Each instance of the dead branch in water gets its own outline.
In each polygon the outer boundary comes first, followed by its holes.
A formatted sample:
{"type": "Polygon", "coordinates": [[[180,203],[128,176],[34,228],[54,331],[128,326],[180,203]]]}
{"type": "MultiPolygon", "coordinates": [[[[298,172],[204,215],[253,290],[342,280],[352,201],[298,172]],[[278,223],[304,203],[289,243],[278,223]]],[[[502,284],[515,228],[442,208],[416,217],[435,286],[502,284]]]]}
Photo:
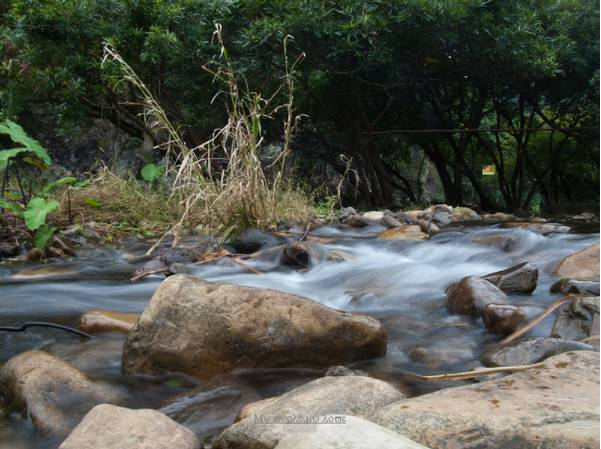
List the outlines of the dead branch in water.
{"type": "Polygon", "coordinates": [[[434,375],[420,375],[411,373],[420,380],[427,381],[432,381],[436,382],[440,381],[457,380],[464,380],[482,377],[501,372],[507,372],[505,371],[516,372],[537,368],[541,368],[545,364],[542,362],[528,365],[520,365],[479,369],[471,371],[454,373],[449,373],[434,375]]]}
{"type": "Polygon", "coordinates": [[[506,346],[513,342],[525,334],[537,325],[542,321],[549,315],[554,311],[567,302],[576,299],[581,298],[587,295],[568,295],[559,299],[552,304],[540,315],[529,322],[525,325],[520,328],[500,342],[500,346],[506,346]]]}

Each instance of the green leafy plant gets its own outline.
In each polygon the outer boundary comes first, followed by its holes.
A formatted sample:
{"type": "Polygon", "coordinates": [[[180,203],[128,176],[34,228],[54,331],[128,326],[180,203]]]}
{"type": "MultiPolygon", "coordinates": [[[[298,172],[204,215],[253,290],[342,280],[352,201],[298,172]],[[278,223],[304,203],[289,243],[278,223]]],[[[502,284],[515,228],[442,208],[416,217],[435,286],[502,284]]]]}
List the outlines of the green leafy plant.
{"type": "Polygon", "coordinates": [[[141,175],[144,180],[148,182],[152,182],[156,180],[161,177],[164,173],[165,169],[164,167],[156,164],[151,163],[144,166],[141,171],[141,175]]]}

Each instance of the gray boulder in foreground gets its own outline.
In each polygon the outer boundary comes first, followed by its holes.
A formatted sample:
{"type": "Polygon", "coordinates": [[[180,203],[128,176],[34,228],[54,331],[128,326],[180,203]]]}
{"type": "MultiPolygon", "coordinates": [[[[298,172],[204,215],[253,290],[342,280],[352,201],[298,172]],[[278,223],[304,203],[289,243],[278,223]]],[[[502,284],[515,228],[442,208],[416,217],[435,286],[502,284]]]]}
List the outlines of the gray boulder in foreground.
{"type": "Polygon", "coordinates": [[[424,446],[386,429],[374,423],[358,417],[343,415],[326,415],[323,420],[330,421],[340,421],[341,423],[319,424],[299,432],[289,433],[278,443],[275,449],[429,449],[424,446]]]}
{"type": "Polygon", "coordinates": [[[288,435],[307,428],[308,425],[321,426],[310,420],[319,419],[324,415],[350,415],[369,418],[386,405],[404,398],[403,394],[384,381],[362,376],[327,376],[307,383],[274,399],[262,401],[240,414],[244,418],[224,430],[214,444],[213,449],[255,448],[270,449],[274,448],[288,435]]]}
{"type": "Polygon", "coordinates": [[[132,373],[159,374],[169,372],[181,372],[203,379],[242,368],[281,367],[296,365],[329,366],[382,356],[386,350],[386,336],[380,321],[367,316],[334,310],[309,299],[273,290],[207,282],[187,275],[174,275],[162,282],[127,338],[123,354],[123,370],[132,373]]]}
{"type": "Polygon", "coordinates": [[[600,443],[599,426],[599,353],[590,351],[567,352],[547,359],[542,367],[519,372],[497,379],[473,385],[446,389],[414,398],[399,401],[385,407],[376,414],[373,421],[397,433],[434,449],[477,449],[492,448],[515,449],[569,449],[598,448],[600,443]]]}
{"type": "Polygon", "coordinates": [[[82,420],[61,445],[58,449],[200,449],[200,443],[194,433],[157,411],[148,409],[134,410],[106,404],[102,404],[93,408],[82,420]]]}

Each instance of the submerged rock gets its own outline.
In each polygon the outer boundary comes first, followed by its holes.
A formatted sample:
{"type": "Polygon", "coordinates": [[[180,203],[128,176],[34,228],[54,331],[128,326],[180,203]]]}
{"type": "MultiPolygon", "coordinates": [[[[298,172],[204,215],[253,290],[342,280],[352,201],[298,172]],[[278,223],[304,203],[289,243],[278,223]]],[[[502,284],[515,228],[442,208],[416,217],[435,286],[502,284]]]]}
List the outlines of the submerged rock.
{"type": "Polygon", "coordinates": [[[374,416],[373,421],[397,433],[433,448],[485,448],[530,449],[550,448],[575,449],[599,447],[599,354],[591,351],[579,351],[561,354],[547,359],[542,368],[531,369],[487,382],[467,386],[451,388],[409,399],[398,401],[383,408],[374,416]]]}
{"type": "Polygon", "coordinates": [[[368,376],[367,372],[360,370],[353,370],[341,365],[332,366],[327,369],[324,376],[331,376],[335,377],[346,376],[368,376]]]}
{"type": "Polygon", "coordinates": [[[58,449],[200,449],[201,445],[194,433],[157,411],[148,409],[133,410],[106,404],[101,404],[93,408],[82,420],[58,449]]]}
{"type": "Polygon", "coordinates": [[[409,353],[409,358],[414,362],[422,364],[431,368],[438,368],[445,366],[455,365],[467,361],[473,360],[475,356],[472,348],[468,347],[449,347],[445,346],[441,347],[433,346],[418,346],[409,353]]]}
{"type": "Polygon", "coordinates": [[[334,363],[346,364],[358,360],[381,356],[386,352],[386,336],[380,323],[371,317],[334,310],[308,299],[272,290],[207,282],[185,275],[175,275],[164,281],[157,290],[129,335],[124,346],[123,367],[126,372],[153,374],[169,372],[181,372],[204,379],[239,368],[278,367],[296,365],[330,366],[334,363]]]}
{"type": "Polygon", "coordinates": [[[45,433],[66,434],[88,410],[98,403],[105,402],[118,402],[123,397],[114,387],[90,380],[83,372],[66,362],[50,354],[35,350],[20,354],[10,359],[0,370],[0,392],[4,406],[19,413],[23,416],[31,419],[36,428],[45,433]]]}
{"type": "Polygon", "coordinates": [[[551,293],[577,294],[581,294],[600,295],[600,282],[594,281],[582,281],[571,279],[561,279],[553,284],[550,289],[551,293]]]}
{"type": "Polygon", "coordinates": [[[428,449],[427,447],[389,430],[372,422],[355,416],[343,415],[327,415],[323,417],[324,423],[310,427],[304,431],[287,433],[278,443],[275,449],[397,449],[428,449]]]}
{"type": "Polygon", "coordinates": [[[503,291],[490,282],[478,277],[466,277],[458,282],[450,286],[446,289],[449,310],[453,313],[481,316],[488,304],[507,304],[507,297],[503,291]]]}
{"type": "Polygon", "coordinates": [[[311,420],[332,414],[345,414],[363,417],[371,417],[382,407],[404,397],[400,392],[385,382],[364,376],[348,376],[336,377],[328,376],[310,382],[299,387],[256,409],[256,414],[249,415],[226,429],[213,444],[213,449],[246,448],[259,447],[263,449],[275,448],[288,434],[298,432],[299,425],[312,424],[311,420]]]}
{"type": "Polygon", "coordinates": [[[276,236],[266,231],[255,229],[247,229],[243,231],[233,240],[232,245],[236,252],[243,254],[250,254],[262,250],[278,246],[285,243],[284,239],[276,236]]]}
{"type": "MultiPolygon", "coordinates": [[[[568,340],[574,340],[578,341],[588,339],[595,336],[599,337],[600,318],[600,313],[599,296],[594,297],[586,297],[573,300],[564,305],[558,314],[555,321],[551,335],[554,337],[562,338],[568,340]]],[[[599,345],[599,340],[597,337],[594,342],[599,345]]]]}
{"type": "Polygon", "coordinates": [[[492,283],[505,292],[514,293],[525,293],[530,294],[536,289],[539,272],[537,267],[533,264],[529,262],[525,262],[504,270],[488,274],[482,277],[484,279],[492,283]]]}
{"type": "Polygon", "coordinates": [[[555,338],[538,337],[532,339],[521,341],[514,345],[501,348],[495,348],[487,352],[482,356],[481,360],[484,365],[491,367],[505,366],[526,365],[540,362],[552,356],[566,352],[584,350],[594,351],[593,347],[585,343],[555,338]]]}
{"type": "Polygon", "coordinates": [[[566,233],[570,231],[570,229],[568,226],[552,223],[543,223],[521,222],[506,222],[499,225],[503,228],[507,228],[514,229],[514,228],[523,229],[539,233],[543,235],[548,235],[552,233],[566,233]]]}
{"type": "Polygon", "coordinates": [[[560,262],[554,271],[554,275],[561,278],[566,278],[585,281],[600,281],[600,244],[594,244],[572,255],[567,257],[560,262]]]}
{"type": "Polygon", "coordinates": [[[402,225],[402,226],[394,228],[389,229],[383,232],[378,235],[378,240],[424,240],[428,237],[421,229],[419,225],[402,225]]]}
{"type": "Polygon", "coordinates": [[[472,240],[473,243],[484,246],[493,247],[505,252],[510,252],[515,249],[517,243],[517,239],[515,236],[507,234],[494,234],[485,236],[477,237],[472,240]]]}
{"type": "Polygon", "coordinates": [[[78,328],[84,332],[91,334],[111,332],[127,334],[137,321],[139,314],[119,312],[114,311],[97,309],[89,311],[81,316],[78,323],[78,328]]]}
{"type": "Polygon", "coordinates": [[[260,399],[256,389],[248,382],[234,376],[221,376],[208,383],[181,394],[175,396],[162,403],[159,411],[194,432],[200,439],[204,439],[219,432],[233,423],[239,410],[249,404],[253,404],[260,399]]]}
{"type": "Polygon", "coordinates": [[[509,335],[527,322],[527,315],[521,307],[507,304],[490,304],[484,309],[483,316],[483,322],[491,333],[502,335],[509,335]]]}
{"type": "Polygon", "coordinates": [[[292,242],[284,247],[282,255],[282,263],[294,267],[303,268],[307,268],[312,264],[312,259],[316,257],[309,244],[302,242],[292,242]]]}

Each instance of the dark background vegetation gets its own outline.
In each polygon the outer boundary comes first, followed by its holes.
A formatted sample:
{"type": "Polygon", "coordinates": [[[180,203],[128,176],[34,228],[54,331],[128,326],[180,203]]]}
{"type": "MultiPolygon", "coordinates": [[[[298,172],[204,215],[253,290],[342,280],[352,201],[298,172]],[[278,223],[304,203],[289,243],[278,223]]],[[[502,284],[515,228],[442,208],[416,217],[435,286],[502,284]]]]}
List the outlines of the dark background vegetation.
{"type": "MultiPolygon", "coordinates": [[[[4,0],[0,5],[0,105],[4,114],[20,121],[29,132],[49,142],[54,153],[89,167],[95,159],[103,159],[117,141],[126,149],[118,157],[126,158],[136,151],[148,160],[161,156],[151,149],[164,138],[140,117],[141,108],[132,89],[109,82],[111,66],[101,67],[103,44],[108,43],[136,70],[192,145],[200,144],[223,124],[227,113],[221,101],[211,101],[219,88],[203,66],[220,55],[212,40],[214,22],[222,25],[227,47],[239,74],[257,92],[271,92],[283,81],[283,38],[290,34],[289,58],[306,55],[296,74],[296,112],[306,114],[294,140],[295,181],[326,194],[329,179],[348,175],[347,201],[363,207],[395,207],[432,200],[474,205],[482,209],[520,211],[534,207],[552,211],[569,204],[598,203],[599,186],[599,2],[591,0],[167,0],[4,0]],[[435,175],[439,192],[425,196],[428,166],[435,175]],[[495,175],[482,175],[483,166],[495,166],[495,175]],[[114,127],[98,126],[99,119],[113,123],[114,127]]],[[[267,143],[278,145],[282,136],[280,116],[266,123],[267,143]]]]}

